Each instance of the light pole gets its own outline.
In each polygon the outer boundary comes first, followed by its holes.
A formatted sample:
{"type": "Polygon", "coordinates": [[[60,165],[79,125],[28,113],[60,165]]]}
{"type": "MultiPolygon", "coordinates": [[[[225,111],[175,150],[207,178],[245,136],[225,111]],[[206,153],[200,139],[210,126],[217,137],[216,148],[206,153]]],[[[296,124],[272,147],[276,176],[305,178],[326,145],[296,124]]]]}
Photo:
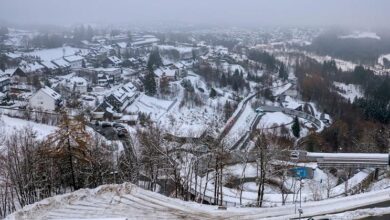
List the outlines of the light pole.
{"type": "Polygon", "coordinates": [[[302,187],[302,176],[300,179],[300,209],[301,207],[301,201],[302,187]]]}

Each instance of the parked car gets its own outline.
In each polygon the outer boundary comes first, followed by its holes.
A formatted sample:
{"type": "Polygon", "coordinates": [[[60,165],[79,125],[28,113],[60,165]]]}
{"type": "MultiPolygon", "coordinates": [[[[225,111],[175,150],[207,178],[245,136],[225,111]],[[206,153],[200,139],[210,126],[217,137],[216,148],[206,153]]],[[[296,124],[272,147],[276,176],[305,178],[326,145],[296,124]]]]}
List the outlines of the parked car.
{"type": "Polygon", "coordinates": [[[104,128],[108,127],[112,127],[112,124],[108,122],[105,122],[101,123],[101,126],[104,128]]]}

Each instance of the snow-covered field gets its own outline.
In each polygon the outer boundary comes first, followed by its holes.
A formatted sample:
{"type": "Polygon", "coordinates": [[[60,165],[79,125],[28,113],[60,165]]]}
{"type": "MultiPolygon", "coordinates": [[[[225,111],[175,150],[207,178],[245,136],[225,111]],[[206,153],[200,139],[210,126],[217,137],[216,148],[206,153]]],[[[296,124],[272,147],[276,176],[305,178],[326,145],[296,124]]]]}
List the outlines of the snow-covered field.
{"type": "Polygon", "coordinates": [[[337,92],[343,97],[351,102],[352,102],[356,99],[354,98],[360,98],[364,97],[363,91],[362,90],[358,85],[341,83],[339,82],[334,82],[333,84],[338,90],[337,92]]]}
{"type": "Polygon", "coordinates": [[[144,94],[141,94],[136,100],[135,102],[128,107],[127,107],[125,111],[129,113],[136,113],[140,112],[145,113],[149,115],[153,121],[157,121],[167,112],[169,108],[173,103],[173,101],[164,100],[155,98],[156,97],[151,97],[144,94]]]}
{"type": "Polygon", "coordinates": [[[264,129],[285,125],[292,123],[293,119],[292,117],[283,113],[279,112],[274,112],[270,113],[267,113],[263,115],[257,127],[260,129],[264,129]]]}
{"type": "Polygon", "coordinates": [[[47,49],[38,50],[31,52],[18,54],[20,57],[20,55],[31,56],[36,56],[40,57],[43,61],[49,61],[61,58],[65,56],[75,55],[76,53],[80,53],[84,54],[88,52],[88,50],[84,49],[77,48],[66,46],[64,47],[59,48],[47,49]]]}
{"type": "Polygon", "coordinates": [[[57,127],[33,122],[24,120],[22,119],[15,118],[11,118],[5,115],[0,115],[0,131],[2,135],[7,136],[12,135],[12,133],[21,130],[25,128],[31,128],[35,133],[36,131],[36,137],[40,140],[42,140],[52,133],[57,129],[57,127]]]}

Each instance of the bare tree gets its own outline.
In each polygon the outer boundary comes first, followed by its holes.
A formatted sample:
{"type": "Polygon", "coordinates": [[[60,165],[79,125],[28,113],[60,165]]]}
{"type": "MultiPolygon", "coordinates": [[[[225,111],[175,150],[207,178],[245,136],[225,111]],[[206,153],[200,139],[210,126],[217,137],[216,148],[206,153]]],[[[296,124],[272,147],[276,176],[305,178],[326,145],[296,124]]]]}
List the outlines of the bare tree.
{"type": "Polygon", "coordinates": [[[85,120],[83,116],[78,117],[75,119],[70,119],[66,112],[61,112],[61,121],[59,125],[59,129],[55,132],[49,136],[45,143],[46,145],[46,150],[54,157],[67,160],[65,169],[69,169],[70,177],[71,181],[70,184],[75,190],[82,187],[80,181],[77,181],[78,177],[78,172],[75,166],[81,164],[91,162],[88,153],[88,143],[90,139],[90,134],[86,131],[85,126],[85,120]]]}
{"type": "Polygon", "coordinates": [[[265,134],[264,133],[260,133],[256,138],[254,150],[256,154],[258,159],[257,161],[257,165],[259,168],[260,176],[259,174],[258,181],[259,185],[258,189],[257,198],[257,204],[255,204],[259,207],[262,207],[264,198],[264,192],[267,175],[269,168],[271,158],[271,152],[268,145],[268,141],[265,134]]]}

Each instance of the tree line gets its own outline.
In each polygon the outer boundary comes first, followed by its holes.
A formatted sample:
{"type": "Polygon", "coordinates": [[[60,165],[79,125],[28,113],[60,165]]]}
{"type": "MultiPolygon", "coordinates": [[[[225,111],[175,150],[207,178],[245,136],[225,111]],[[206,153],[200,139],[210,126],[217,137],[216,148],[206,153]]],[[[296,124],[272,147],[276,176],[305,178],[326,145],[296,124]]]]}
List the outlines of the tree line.
{"type": "Polygon", "coordinates": [[[372,103],[384,104],[388,99],[388,92],[383,89],[388,87],[386,77],[376,76],[369,70],[357,66],[354,71],[348,72],[343,72],[338,69],[334,61],[326,62],[321,64],[309,58],[306,58],[297,63],[295,72],[298,79],[298,88],[304,100],[310,102],[316,103],[322,111],[332,116],[333,122],[329,127],[319,134],[314,133],[308,136],[305,147],[310,150],[320,150],[332,152],[387,152],[387,147],[389,134],[389,130],[385,128],[387,123],[381,115],[382,114],[386,115],[388,111],[384,108],[379,108],[372,103]],[[354,83],[361,86],[365,92],[365,97],[357,100],[352,103],[339,95],[336,88],[332,85],[334,81],[349,83],[354,83]]]}

